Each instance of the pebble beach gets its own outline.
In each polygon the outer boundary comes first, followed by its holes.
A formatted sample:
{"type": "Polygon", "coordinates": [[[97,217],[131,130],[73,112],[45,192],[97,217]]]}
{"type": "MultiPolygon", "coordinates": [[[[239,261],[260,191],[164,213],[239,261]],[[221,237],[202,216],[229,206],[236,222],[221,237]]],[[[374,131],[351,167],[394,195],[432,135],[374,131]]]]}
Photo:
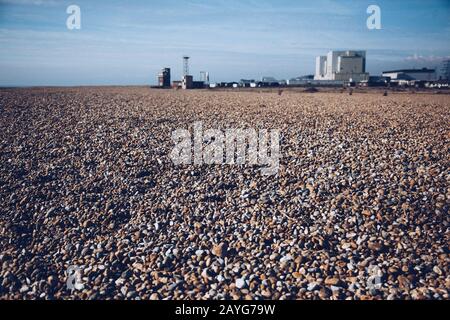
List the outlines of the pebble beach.
{"type": "Polygon", "coordinates": [[[450,95],[429,93],[390,93],[385,97],[382,92],[283,92],[191,90],[160,90],[143,87],[81,87],[77,88],[40,88],[0,89],[0,299],[175,299],[291,300],[302,299],[362,300],[379,299],[448,299],[450,286],[449,262],[450,152],[450,95]],[[280,165],[276,175],[262,175],[259,165],[175,165],[169,156],[174,144],[170,136],[176,128],[190,129],[195,121],[201,121],[204,128],[247,128],[280,130],[280,165]],[[82,287],[71,291],[67,286],[67,271],[70,266],[80,267],[82,287]]]}

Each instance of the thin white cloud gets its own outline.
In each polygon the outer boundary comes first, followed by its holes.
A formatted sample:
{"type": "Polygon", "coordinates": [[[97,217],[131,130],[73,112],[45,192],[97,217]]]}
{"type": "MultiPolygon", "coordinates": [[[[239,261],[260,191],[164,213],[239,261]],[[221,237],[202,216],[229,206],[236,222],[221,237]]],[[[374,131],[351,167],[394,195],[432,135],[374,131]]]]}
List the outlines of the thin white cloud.
{"type": "Polygon", "coordinates": [[[0,4],[4,4],[21,5],[26,5],[45,6],[51,6],[56,5],[59,3],[55,0],[0,0],[0,4]]]}
{"type": "Polygon", "coordinates": [[[405,58],[406,61],[422,62],[433,63],[437,63],[450,59],[450,55],[446,56],[440,56],[430,55],[426,56],[422,55],[414,54],[405,58]]]}

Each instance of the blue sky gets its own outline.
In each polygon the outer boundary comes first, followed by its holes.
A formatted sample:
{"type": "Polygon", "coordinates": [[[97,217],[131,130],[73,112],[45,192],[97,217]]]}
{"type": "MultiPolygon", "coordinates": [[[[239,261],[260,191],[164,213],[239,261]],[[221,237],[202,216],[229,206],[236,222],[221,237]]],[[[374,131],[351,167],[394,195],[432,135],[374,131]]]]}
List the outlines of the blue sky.
{"type": "Polygon", "coordinates": [[[387,1],[373,0],[334,1],[330,0],[190,0],[186,1],[166,0],[143,1],[133,0],[66,1],[50,0],[0,0],[0,86],[57,85],[155,84],[158,70],[167,66],[172,68],[172,78],[179,78],[182,71],[182,55],[191,55],[191,73],[197,78],[200,71],[210,71],[212,81],[227,81],[268,76],[284,79],[313,73],[315,57],[333,49],[367,49],[367,68],[370,73],[377,74],[386,69],[410,67],[436,67],[444,57],[450,57],[450,0],[391,0],[387,1]],[[81,30],[68,30],[66,26],[66,7],[76,3],[81,9],[81,30]],[[382,30],[370,30],[366,28],[367,7],[372,4],[380,5],[382,30]]]}

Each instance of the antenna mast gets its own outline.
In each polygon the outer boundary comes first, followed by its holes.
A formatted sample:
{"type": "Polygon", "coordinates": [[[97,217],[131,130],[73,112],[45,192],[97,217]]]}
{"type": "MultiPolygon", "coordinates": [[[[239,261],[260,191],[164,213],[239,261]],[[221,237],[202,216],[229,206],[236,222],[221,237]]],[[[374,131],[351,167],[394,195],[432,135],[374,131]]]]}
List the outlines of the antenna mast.
{"type": "Polygon", "coordinates": [[[183,56],[183,76],[185,76],[189,75],[189,58],[191,57],[187,56],[183,56]]]}

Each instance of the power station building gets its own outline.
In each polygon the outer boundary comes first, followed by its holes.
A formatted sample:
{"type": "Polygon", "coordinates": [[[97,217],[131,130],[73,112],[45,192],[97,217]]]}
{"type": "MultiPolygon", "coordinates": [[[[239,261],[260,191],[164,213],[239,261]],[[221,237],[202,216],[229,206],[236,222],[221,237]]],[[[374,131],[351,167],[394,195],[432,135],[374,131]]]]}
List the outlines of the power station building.
{"type": "Polygon", "coordinates": [[[316,64],[314,80],[351,81],[354,82],[360,82],[369,78],[369,73],[366,73],[366,51],[352,51],[348,50],[346,51],[331,51],[325,56],[318,56],[316,59],[316,64]]]}

